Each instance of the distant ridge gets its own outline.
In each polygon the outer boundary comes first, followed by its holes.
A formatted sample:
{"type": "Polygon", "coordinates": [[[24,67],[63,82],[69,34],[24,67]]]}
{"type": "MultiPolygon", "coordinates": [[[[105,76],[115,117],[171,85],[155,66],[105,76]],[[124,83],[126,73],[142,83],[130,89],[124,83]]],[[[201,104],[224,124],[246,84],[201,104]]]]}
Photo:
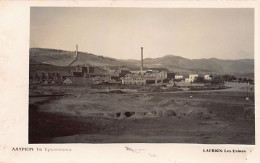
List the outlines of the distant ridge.
{"type": "MultiPolygon", "coordinates": [[[[226,60],[214,58],[206,59],[187,59],[180,56],[170,55],[169,54],[159,58],[144,58],[144,68],[149,69],[156,68],[156,69],[160,68],[167,69],[170,71],[185,73],[217,73],[221,74],[228,73],[254,73],[254,60],[252,59],[226,60]]],[[[139,70],[140,66],[140,61],[131,59],[127,60],[117,59],[101,56],[96,55],[85,52],[78,52],[78,61],[73,62],[72,66],[81,65],[88,65],[100,67],[118,67],[127,69],[132,70],[139,70]]],[[[30,50],[30,63],[42,63],[57,66],[66,66],[74,60],[75,53],[72,51],[68,51],[56,49],[32,48],[30,50]]]]}

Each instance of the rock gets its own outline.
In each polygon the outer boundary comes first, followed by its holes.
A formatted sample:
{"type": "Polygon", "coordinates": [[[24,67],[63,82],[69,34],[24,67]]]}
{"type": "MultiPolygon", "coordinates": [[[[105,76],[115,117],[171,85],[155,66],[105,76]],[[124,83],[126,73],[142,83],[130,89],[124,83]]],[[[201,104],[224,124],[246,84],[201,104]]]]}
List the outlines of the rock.
{"type": "Polygon", "coordinates": [[[176,113],[172,110],[166,110],[164,113],[165,116],[176,116],[176,113]]]}

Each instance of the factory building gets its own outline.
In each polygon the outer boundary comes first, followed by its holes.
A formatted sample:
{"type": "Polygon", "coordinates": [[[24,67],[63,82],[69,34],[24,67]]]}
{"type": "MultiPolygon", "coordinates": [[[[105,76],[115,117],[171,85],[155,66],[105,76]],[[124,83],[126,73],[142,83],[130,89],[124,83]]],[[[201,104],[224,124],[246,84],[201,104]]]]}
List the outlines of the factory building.
{"type": "Polygon", "coordinates": [[[121,78],[122,80],[122,84],[134,84],[138,85],[153,84],[159,84],[167,82],[165,81],[170,81],[170,80],[175,78],[175,73],[163,71],[155,71],[149,70],[145,71],[143,68],[143,47],[141,47],[141,62],[140,71],[134,71],[130,74],[125,75],[125,77],[121,78]]]}

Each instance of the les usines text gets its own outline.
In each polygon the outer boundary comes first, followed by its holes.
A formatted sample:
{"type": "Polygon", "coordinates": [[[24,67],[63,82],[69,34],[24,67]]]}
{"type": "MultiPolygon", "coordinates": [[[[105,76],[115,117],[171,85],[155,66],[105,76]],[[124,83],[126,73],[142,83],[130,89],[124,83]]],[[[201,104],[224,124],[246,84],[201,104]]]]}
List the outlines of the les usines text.
{"type": "Polygon", "coordinates": [[[220,153],[246,153],[246,150],[236,149],[203,149],[203,152],[220,153]]]}

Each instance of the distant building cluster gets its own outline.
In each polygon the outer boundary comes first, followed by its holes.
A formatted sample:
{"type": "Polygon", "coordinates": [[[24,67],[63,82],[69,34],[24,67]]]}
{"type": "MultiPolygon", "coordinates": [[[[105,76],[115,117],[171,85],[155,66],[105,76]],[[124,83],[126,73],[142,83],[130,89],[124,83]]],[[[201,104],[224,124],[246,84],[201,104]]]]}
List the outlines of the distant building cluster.
{"type": "Polygon", "coordinates": [[[126,76],[122,78],[122,84],[134,84],[138,85],[153,84],[157,84],[164,83],[169,80],[174,79],[175,75],[175,73],[162,71],[141,71],[143,72],[127,74],[126,76]]]}
{"type": "Polygon", "coordinates": [[[66,71],[38,71],[30,73],[30,83],[33,84],[65,84],[78,83],[83,82],[81,83],[87,82],[85,79],[89,77],[97,76],[100,75],[94,72],[94,67],[78,66],[75,69],[68,72],[66,71]]]}
{"type": "MultiPolygon", "coordinates": [[[[101,70],[97,67],[85,66],[76,66],[74,70],[66,71],[37,71],[30,74],[30,83],[33,84],[99,84],[108,83],[112,84],[135,85],[159,84],[169,83],[171,81],[184,81],[188,83],[194,82],[199,76],[198,74],[191,74],[186,78],[182,75],[177,75],[173,72],[146,70],[148,71],[132,71],[116,69],[117,70],[101,70]]],[[[203,79],[207,80],[211,80],[211,76],[205,74],[203,79]]]]}
{"type": "MultiPolygon", "coordinates": [[[[111,84],[136,85],[159,84],[169,83],[173,83],[173,81],[184,81],[188,83],[194,82],[199,76],[198,74],[191,74],[186,78],[182,75],[178,74],[177,76],[174,72],[161,71],[153,70],[144,70],[143,64],[143,48],[141,48],[141,64],[140,71],[132,71],[124,70],[119,68],[115,70],[104,70],[104,67],[96,67],[84,65],[79,65],[75,67],[70,67],[78,58],[78,46],[76,46],[75,59],[67,66],[73,69],[69,71],[38,71],[30,73],[30,83],[33,84],[102,84],[107,83],[111,84]]],[[[211,75],[204,75],[204,80],[211,80],[211,75]]]]}
{"type": "Polygon", "coordinates": [[[120,84],[121,82],[121,78],[125,76],[126,74],[130,73],[130,71],[124,70],[110,70],[106,71],[98,67],[86,66],[78,66],[80,65],[76,66],[74,70],[66,71],[41,71],[31,72],[30,75],[30,83],[33,84],[93,84],[112,83],[116,84],[114,83],[120,84]]]}

